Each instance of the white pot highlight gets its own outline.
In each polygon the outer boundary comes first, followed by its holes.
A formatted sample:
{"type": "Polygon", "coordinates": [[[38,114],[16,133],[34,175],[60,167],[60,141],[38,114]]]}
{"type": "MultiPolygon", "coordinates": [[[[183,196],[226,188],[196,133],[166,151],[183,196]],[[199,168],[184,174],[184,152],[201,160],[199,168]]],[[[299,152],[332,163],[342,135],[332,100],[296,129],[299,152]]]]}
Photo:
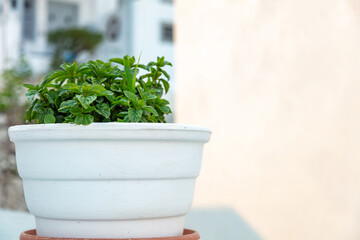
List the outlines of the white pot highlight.
{"type": "Polygon", "coordinates": [[[174,124],[128,123],[94,123],[88,126],[69,124],[56,124],[22,125],[9,128],[10,139],[15,143],[17,165],[19,174],[23,181],[26,203],[29,210],[36,218],[37,235],[42,236],[84,238],[127,238],[181,236],[184,226],[184,218],[192,204],[195,180],[200,170],[203,145],[210,139],[210,130],[202,127],[174,124]]]}

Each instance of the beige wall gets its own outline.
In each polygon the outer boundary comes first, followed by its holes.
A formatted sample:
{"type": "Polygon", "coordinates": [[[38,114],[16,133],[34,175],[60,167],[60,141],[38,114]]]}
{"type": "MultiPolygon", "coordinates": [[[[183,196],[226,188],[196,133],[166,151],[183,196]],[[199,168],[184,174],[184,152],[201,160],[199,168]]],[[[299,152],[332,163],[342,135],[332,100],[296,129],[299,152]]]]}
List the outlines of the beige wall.
{"type": "Polygon", "coordinates": [[[176,110],[177,122],[206,125],[213,130],[211,142],[206,146],[202,171],[197,183],[194,205],[198,207],[231,207],[265,239],[283,240],[328,239],[360,239],[360,2],[356,0],[217,0],[177,0],[176,5],[176,110]]]}

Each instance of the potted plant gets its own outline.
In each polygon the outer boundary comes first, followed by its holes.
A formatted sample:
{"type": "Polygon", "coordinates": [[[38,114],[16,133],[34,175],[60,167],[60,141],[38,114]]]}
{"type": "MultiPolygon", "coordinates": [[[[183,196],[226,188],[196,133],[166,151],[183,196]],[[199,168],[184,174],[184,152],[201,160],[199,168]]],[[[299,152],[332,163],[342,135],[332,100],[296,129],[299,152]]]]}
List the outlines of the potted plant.
{"type": "Polygon", "coordinates": [[[38,236],[84,238],[140,238],[180,236],[183,232],[185,215],[189,210],[192,202],[195,180],[199,173],[203,146],[210,138],[210,130],[204,127],[165,123],[165,115],[171,112],[168,101],[162,97],[169,91],[169,76],[163,68],[172,65],[162,57],[146,65],[139,64],[134,57],[114,58],[108,62],[90,61],[84,64],[63,64],[60,69],[48,74],[40,85],[23,85],[29,89],[26,95],[31,103],[25,115],[28,123],[35,121],[39,124],[31,124],[9,127],[10,140],[15,143],[17,164],[20,177],[22,178],[26,202],[29,210],[35,217],[38,236]]]}

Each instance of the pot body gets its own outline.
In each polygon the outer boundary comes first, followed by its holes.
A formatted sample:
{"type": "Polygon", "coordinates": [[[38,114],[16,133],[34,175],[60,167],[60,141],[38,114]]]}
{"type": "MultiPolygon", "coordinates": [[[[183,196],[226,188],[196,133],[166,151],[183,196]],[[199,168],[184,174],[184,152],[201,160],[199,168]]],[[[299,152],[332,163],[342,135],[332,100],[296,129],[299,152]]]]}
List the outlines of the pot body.
{"type": "Polygon", "coordinates": [[[190,209],[193,197],[195,180],[200,170],[203,145],[210,139],[210,129],[188,125],[136,123],[94,123],[87,126],[64,124],[25,125],[10,127],[9,132],[10,139],[15,143],[18,172],[23,181],[26,204],[29,210],[36,218],[37,235],[42,236],[84,238],[140,238],[180,236],[183,232],[185,215],[190,209]]]}

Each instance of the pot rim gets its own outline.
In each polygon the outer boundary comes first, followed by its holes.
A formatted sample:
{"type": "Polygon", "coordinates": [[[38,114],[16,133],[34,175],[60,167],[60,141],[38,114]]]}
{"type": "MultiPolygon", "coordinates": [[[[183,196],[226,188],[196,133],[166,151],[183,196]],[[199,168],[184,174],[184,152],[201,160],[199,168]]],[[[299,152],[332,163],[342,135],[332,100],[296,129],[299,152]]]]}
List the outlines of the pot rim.
{"type": "Polygon", "coordinates": [[[27,124],[11,126],[9,130],[13,131],[38,130],[66,130],[85,129],[90,130],[94,129],[99,129],[104,130],[117,128],[115,129],[148,130],[176,130],[193,131],[197,131],[212,132],[209,128],[201,126],[195,125],[184,124],[172,123],[133,123],[111,122],[95,122],[88,125],[81,125],[70,123],[65,123],[43,124],[27,124]]]}
{"type": "Polygon", "coordinates": [[[43,124],[30,124],[13,126],[8,129],[10,140],[14,142],[21,141],[46,140],[62,140],[77,139],[75,140],[86,139],[115,140],[144,140],[185,141],[206,142],[210,139],[211,130],[205,127],[193,125],[170,123],[127,123],[109,122],[107,123],[92,123],[89,125],[79,125],[67,123],[43,124]]]}
{"type": "Polygon", "coordinates": [[[107,239],[101,238],[67,238],[59,237],[61,238],[55,237],[49,237],[37,236],[36,233],[36,229],[31,229],[33,230],[24,231],[20,236],[20,240],[199,240],[200,236],[198,232],[190,229],[184,229],[184,232],[182,236],[172,237],[147,238],[127,238],[123,239],[117,238],[105,238],[107,239]]]}

